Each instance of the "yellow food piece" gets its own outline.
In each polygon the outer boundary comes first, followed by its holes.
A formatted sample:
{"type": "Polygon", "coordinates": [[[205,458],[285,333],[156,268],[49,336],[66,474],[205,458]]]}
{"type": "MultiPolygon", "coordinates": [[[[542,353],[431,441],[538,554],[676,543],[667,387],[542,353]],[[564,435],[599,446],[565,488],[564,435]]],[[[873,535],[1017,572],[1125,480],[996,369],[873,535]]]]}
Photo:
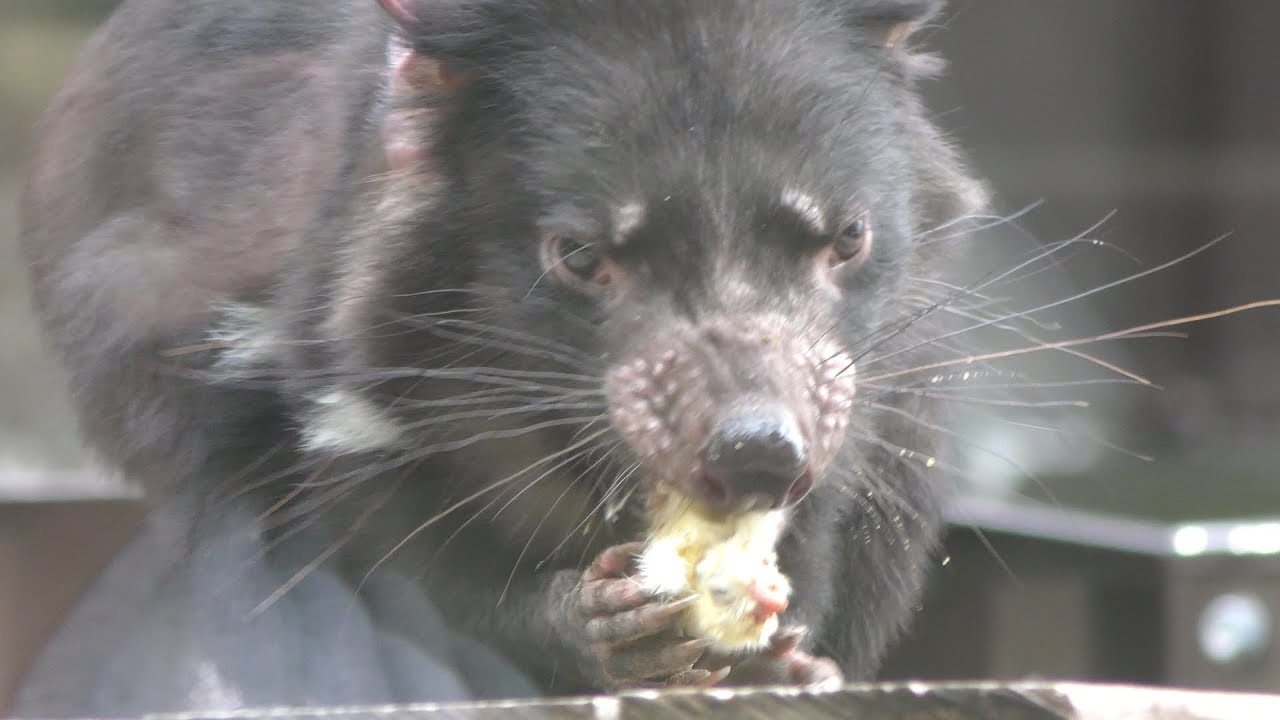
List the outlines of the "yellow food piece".
{"type": "Polygon", "coordinates": [[[786,520],[785,511],[763,511],[721,516],[709,515],[684,498],[668,493],[654,496],[650,504],[652,535],[639,560],[639,581],[647,590],[671,597],[696,592],[698,598],[682,618],[682,630],[689,636],[711,640],[715,649],[727,652],[745,651],[765,647],[779,626],[777,611],[763,610],[751,588],[769,587],[771,597],[784,601],[791,591],[788,579],[776,568],[776,545],[786,520]]]}

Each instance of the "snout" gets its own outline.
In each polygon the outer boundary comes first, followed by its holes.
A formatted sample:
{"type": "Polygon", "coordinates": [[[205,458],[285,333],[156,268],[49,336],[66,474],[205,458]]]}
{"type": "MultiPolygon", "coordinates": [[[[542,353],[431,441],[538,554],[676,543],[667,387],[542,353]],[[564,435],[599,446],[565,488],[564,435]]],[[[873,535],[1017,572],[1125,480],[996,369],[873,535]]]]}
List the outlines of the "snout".
{"type": "Polygon", "coordinates": [[[651,337],[646,335],[639,353],[621,353],[623,360],[607,371],[606,388],[613,424],[627,444],[643,461],[647,477],[670,486],[711,509],[729,513],[791,506],[801,501],[822,478],[841,447],[856,390],[852,361],[833,337],[815,337],[791,330],[794,319],[771,315],[708,319],[698,324],[676,326],[651,337]]]}
{"type": "Polygon", "coordinates": [[[716,424],[702,452],[702,474],[693,480],[699,499],[715,509],[738,512],[759,509],[774,509],[795,504],[806,495],[812,485],[809,469],[809,449],[794,415],[785,408],[776,406],[753,408],[732,413],[716,424]]]}

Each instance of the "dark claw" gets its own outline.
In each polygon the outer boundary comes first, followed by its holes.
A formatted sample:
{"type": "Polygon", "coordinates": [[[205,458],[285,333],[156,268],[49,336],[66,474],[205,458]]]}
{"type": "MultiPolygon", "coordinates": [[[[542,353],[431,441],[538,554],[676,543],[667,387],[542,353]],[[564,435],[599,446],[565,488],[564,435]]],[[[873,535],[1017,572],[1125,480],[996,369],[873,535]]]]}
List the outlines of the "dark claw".
{"type": "Polygon", "coordinates": [[[691,669],[678,673],[667,680],[666,687],[705,688],[713,687],[725,679],[730,673],[730,667],[725,667],[715,671],[700,669],[691,669]]]}
{"type": "Polygon", "coordinates": [[[772,655],[781,657],[797,650],[808,635],[808,628],[804,626],[788,626],[778,630],[771,639],[767,652],[772,655]]]}
{"type": "Polygon", "coordinates": [[[614,614],[638,608],[654,600],[654,596],[646,591],[636,582],[629,580],[606,579],[587,582],[582,588],[581,608],[584,614],[591,617],[614,614]]]}
{"type": "Polygon", "coordinates": [[[678,637],[673,630],[677,619],[697,598],[692,596],[668,602],[649,593],[631,578],[637,558],[644,548],[644,543],[628,543],[605,549],[577,579],[573,591],[565,596],[565,631],[577,637],[585,674],[604,688],[617,689],[673,685],[699,687],[713,685],[724,679],[726,672],[718,668],[694,668],[710,646],[709,642],[678,637]]]}
{"type": "Polygon", "coordinates": [[[587,624],[587,636],[593,643],[614,645],[629,642],[654,635],[670,628],[680,614],[694,603],[696,598],[691,596],[666,604],[647,604],[635,609],[615,614],[592,618],[587,624]]]}
{"type": "Polygon", "coordinates": [[[816,657],[801,649],[801,645],[808,635],[808,629],[802,626],[789,626],[779,630],[770,641],[770,646],[759,654],[740,661],[734,668],[728,679],[733,685],[798,685],[813,688],[834,688],[843,684],[843,675],[836,663],[827,658],[816,657]]]}
{"type": "Polygon", "coordinates": [[[658,660],[663,667],[678,669],[682,671],[691,670],[696,663],[711,645],[710,641],[699,639],[684,642],[674,646],[669,646],[659,651],[658,660]]]}
{"type": "Polygon", "coordinates": [[[810,632],[807,627],[797,625],[780,629],[771,640],[768,654],[783,662],[787,679],[794,684],[810,687],[837,687],[843,684],[843,675],[837,664],[828,658],[815,656],[801,649],[801,645],[810,632]]]}
{"type": "Polygon", "coordinates": [[[689,671],[701,657],[710,643],[702,640],[696,640],[673,644],[668,637],[657,640],[616,648],[605,663],[606,670],[611,676],[619,678],[635,678],[646,680],[669,678],[689,671]]]}
{"type": "Polygon", "coordinates": [[[844,684],[843,674],[835,662],[828,658],[816,657],[800,651],[795,651],[787,658],[789,675],[795,684],[815,688],[834,689],[844,684]]]}

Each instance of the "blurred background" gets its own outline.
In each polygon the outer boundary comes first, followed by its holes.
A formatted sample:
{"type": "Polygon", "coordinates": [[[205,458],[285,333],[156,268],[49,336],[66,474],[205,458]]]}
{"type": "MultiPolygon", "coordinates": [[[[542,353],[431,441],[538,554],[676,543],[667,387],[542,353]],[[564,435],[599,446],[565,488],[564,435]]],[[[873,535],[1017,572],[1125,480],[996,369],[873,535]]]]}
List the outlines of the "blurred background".
{"type": "MultiPolygon", "coordinates": [[[[1160,387],[1080,386],[1052,395],[1088,401],[1089,408],[978,408],[964,416],[960,449],[966,495],[953,511],[955,528],[915,630],[889,663],[885,677],[1064,677],[1280,690],[1280,653],[1271,652],[1272,614],[1280,611],[1280,524],[1280,483],[1275,473],[1280,454],[1280,311],[1258,311],[1190,326],[1185,337],[1105,343],[1089,351],[1149,378],[1160,387]]],[[[950,63],[945,77],[926,86],[931,106],[991,184],[999,213],[1019,217],[982,233],[970,270],[977,274],[1008,267],[1037,246],[1086,234],[1106,243],[1055,255],[1054,264],[1026,281],[992,289],[1014,308],[1033,307],[1147,270],[1229,233],[1227,241],[1155,275],[1054,308],[1047,339],[1089,335],[1280,295],[1280,244],[1273,237],[1280,206],[1280,4],[1269,0],[952,0],[945,17],[924,36],[950,63]]],[[[15,200],[37,119],[86,34],[115,3],[108,0],[4,0],[0,5],[0,381],[0,705],[30,654],[136,521],[141,509],[128,490],[96,470],[78,442],[57,366],[45,351],[28,307],[26,282],[16,248],[15,200]]],[[[1042,382],[1106,377],[1044,353],[1018,367],[1042,382]]]]}

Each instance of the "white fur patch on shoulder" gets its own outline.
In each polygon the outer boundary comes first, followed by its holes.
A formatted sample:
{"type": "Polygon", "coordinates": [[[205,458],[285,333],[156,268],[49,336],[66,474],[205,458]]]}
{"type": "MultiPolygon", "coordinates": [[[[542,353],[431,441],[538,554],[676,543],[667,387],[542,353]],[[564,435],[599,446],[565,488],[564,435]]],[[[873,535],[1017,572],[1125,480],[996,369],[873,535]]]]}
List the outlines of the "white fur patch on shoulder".
{"type": "Polygon", "coordinates": [[[275,349],[281,346],[284,337],[271,324],[269,311],[263,307],[244,304],[228,305],[223,309],[221,322],[210,332],[209,341],[223,347],[217,361],[218,366],[234,368],[246,368],[260,366],[268,363],[275,349]]]}
{"type": "Polygon", "coordinates": [[[309,415],[302,430],[302,448],[308,451],[357,452],[384,449],[396,445],[403,434],[398,424],[367,400],[349,391],[340,389],[331,391],[313,399],[313,410],[309,415]]]}

